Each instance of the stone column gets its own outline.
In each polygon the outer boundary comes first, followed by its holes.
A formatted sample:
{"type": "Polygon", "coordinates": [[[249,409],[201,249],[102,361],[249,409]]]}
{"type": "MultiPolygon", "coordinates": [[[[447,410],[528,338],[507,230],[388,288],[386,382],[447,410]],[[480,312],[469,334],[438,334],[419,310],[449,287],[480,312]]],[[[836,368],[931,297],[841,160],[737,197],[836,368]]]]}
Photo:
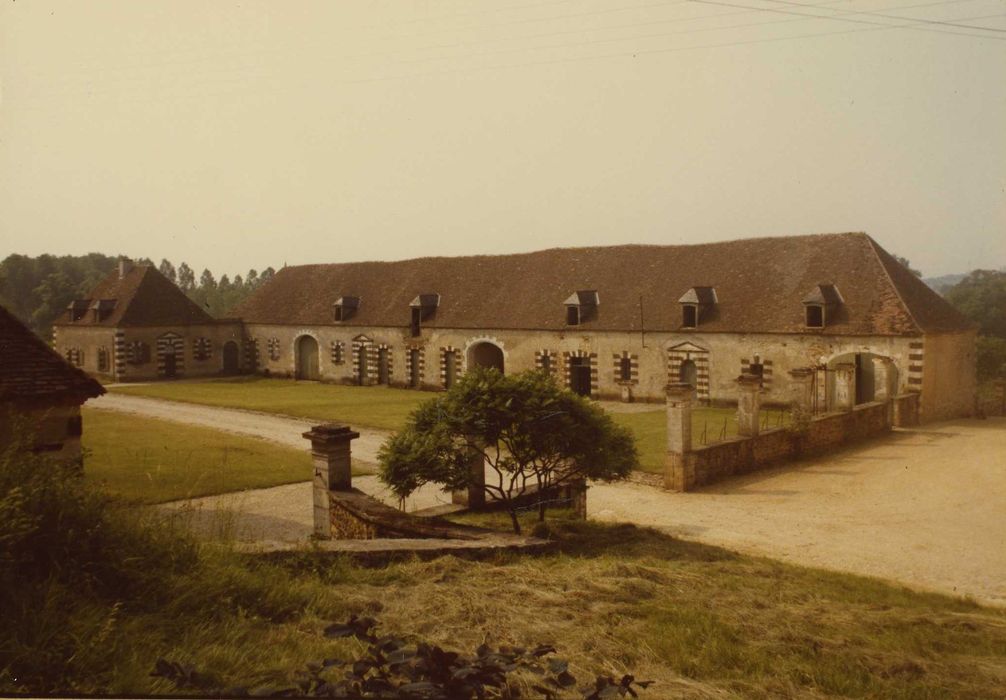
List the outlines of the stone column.
{"type": "Polygon", "coordinates": [[[891,375],[889,371],[890,361],[888,358],[878,357],[872,357],[874,376],[874,401],[881,402],[889,400],[893,395],[891,390],[890,383],[891,375]]]}
{"type": "Polygon", "coordinates": [[[327,539],[331,538],[331,527],[329,491],[347,491],[351,489],[351,441],[359,437],[359,433],[353,431],[347,426],[332,424],[320,424],[301,435],[311,441],[311,452],[314,466],[313,489],[314,534],[318,537],[327,539]]]}
{"type": "Polygon", "coordinates": [[[814,368],[797,368],[789,371],[791,382],[791,400],[795,408],[804,412],[809,415],[813,413],[814,399],[814,377],[816,372],[814,368]]]}
{"type": "Polygon", "coordinates": [[[759,435],[760,423],[760,406],[761,378],[755,375],[747,374],[741,374],[736,381],[739,389],[737,411],[738,435],[745,437],[753,437],[759,435]]]}
{"type": "Polygon", "coordinates": [[[856,371],[854,363],[840,363],[835,366],[835,393],[834,398],[836,411],[850,411],[855,407],[856,385],[856,371]]]}
{"type": "Polygon", "coordinates": [[[694,476],[689,474],[687,454],[692,451],[692,407],[695,391],[691,384],[682,382],[672,382],[666,388],[667,451],[665,463],[665,485],[669,490],[686,491],[692,483],[694,476]]]}
{"type": "Polygon", "coordinates": [[[468,465],[470,472],[470,481],[467,489],[452,491],[452,504],[465,506],[470,509],[477,509],[485,506],[486,501],[485,486],[485,458],[481,451],[472,449],[468,465]]]}

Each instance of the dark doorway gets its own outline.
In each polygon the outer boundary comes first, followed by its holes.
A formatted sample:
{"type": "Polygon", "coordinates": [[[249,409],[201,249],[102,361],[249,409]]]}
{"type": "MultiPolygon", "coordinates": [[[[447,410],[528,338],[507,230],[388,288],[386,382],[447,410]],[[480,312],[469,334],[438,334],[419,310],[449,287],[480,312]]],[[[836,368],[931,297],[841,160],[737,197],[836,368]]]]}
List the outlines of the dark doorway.
{"type": "Polygon", "coordinates": [[[456,379],[457,369],[457,353],[453,351],[445,352],[444,361],[444,367],[445,371],[444,378],[444,386],[448,389],[452,387],[456,379]]]}
{"type": "Polygon", "coordinates": [[[357,351],[357,385],[364,385],[367,383],[368,375],[368,357],[367,346],[361,345],[357,351]]]}
{"type": "Polygon", "coordinates": [[[302,336],[297,340],[296,359],[296,379],[317,380],[319,377],[319,347],[317,342],[312,336],[302,336]]]}
{"type": "Polygon", "coordinates": [[[389,350],[383,347],[378,349],[378,383],[385,385],[389,383],[389,350]]]}
{"type": "Polygon", "coordinates": [[[589,357],[569,357],[570,380],[570,390],[579,395],[589,397],[591,394],[591,370],[589,357]]]}
{"type": "Polygon", "coordinates": [[[417,349],[410,349],[410,386],[413,388],[418,388],[421,382],[420,361],[420,351],[417,349]]]}
{"type": "Polygon", "coordinates": [[[163,357],[164,363],[164,376],[168,378],[173,378],[177,377],[177,357],[174,351],[166,353],[163,357]]]}
{"type": "Polygon", "coordinates": [[[875,399],[875,379],[873,369],[873,354],[855,354],[855,404],[859,404],[871,402],[875,399]]]}
{"type": "Polygon", "coordinates": [[[492,343],[486,342],[481,342],[472,346],[468,352],[468,363],[469,367],[474,367],[478,366],[497,369],[502,374],[504,371],[504,359],[502,349],[492,343]]]}
{"type": "Polygon", "coordinates": [[[679,374],[679,379],[681,382],[689,384],[694,388],[697,384],[697,368],[695,362],[691,360],[686,360],[681,363],[679,374]]]}
{"type": "Polygon", "coordinates": [[[223,370],[225,374],[236,374],[239,370],[239,348],[237,343],[233,341],[229,341],[224,344],[223,349],[223,370]]]}

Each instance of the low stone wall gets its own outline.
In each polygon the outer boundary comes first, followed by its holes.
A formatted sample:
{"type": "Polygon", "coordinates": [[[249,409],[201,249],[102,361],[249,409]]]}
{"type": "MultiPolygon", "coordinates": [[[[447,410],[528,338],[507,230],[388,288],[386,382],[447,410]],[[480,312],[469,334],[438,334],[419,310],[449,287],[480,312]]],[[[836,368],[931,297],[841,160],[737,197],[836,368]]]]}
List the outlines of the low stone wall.
{"type": "Polygon", "coordinates": [[[355,488],[328,492],[330,530],[326,539],[357,540],[388,538],[475,540],[484,534],[482,530],[445,521],[438,518],[419,518],[389,507],[355,488]]]}
{"type": "Polygon", "coordinates": [[[681,455],[669,454],[665,487],[673,490],[686,491],[721,480],[730,476],[758,470],[793,458],[822,453],[838,446],[855,442],[887,433],[891,430],[890,410],[888,402],[876,402],[857,406],[851,411],[828,414],[811,419],[805,431],[798,431],[787,428],[771,429],[753,437],[742,437],[703,447],[681,455]]]}

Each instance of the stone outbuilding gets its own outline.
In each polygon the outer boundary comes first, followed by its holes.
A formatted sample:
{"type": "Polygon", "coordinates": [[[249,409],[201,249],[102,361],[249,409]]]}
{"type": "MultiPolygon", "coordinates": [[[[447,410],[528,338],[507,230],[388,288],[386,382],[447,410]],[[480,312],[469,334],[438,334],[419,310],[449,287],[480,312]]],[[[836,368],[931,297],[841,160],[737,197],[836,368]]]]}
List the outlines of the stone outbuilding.
{"type": "Polygon", "coordinates": [[[89,399],[97,397],[106,392],[100,384],[81,370],[70,365],[4,308],[0,306],[0,448],[9,445],[24,432],[33,432],[32,449],[64,459],[80,462],[82,426],[80,406],[89,399]]]}
{"type": "Polygon", "coordinates": [[[803,373],[816,412],[909,392],[920,393],[921,416],[927,420],[970,414],[975,400],[975,327],[864,232],[741,240],[697,245],[600,247],[555,249],[517,255],[425,258],[393,262],[370,262],[286,267],[238,308],[255,368],[276,375],[345,383],[443,389],[471,366],[491,366],[507,372],[541,368],[580,394],[602,399],[663,401],[666,384],[681,381],[694,385],[699,402],[735,402],[737,375],[759,376],[762,401],[768,405],[791,402],[791,372],[803,373]],[[854,372],[853,383],[835,380],[838,372],[854,372]]]}
{"type": "Polygon", "coordinates": [[[242,324],[238,319],[215,319],[191,300],[172,282],[151,265],[135,265],[124,259],[117,268],[95,287],[87,298],[71,301],[62,317],[54,323],[53,339],[55,348],[68,362],[92,374],[118,381],[133,381],[208,376],[240,372],[244,368],[242,324]]]}

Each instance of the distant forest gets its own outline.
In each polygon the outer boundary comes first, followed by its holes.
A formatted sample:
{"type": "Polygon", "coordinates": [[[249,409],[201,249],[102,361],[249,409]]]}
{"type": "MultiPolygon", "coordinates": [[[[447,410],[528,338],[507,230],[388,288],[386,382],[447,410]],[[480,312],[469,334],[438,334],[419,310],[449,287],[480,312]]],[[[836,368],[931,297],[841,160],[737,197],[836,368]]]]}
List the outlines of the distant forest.
{"type": "MultiPolygon", "coordinates": [[[[111,256],[98,253],[91,253],[83,256],[54,256],[45,254],[35,257],[11,254],[0,263],[0,303],[43,338],[50,339],[52,324],[72,300],[87,297],[94,286],[115,269],[121,256],[111,256]]],[[[225,274],[218,281],[209,270],[204,270],[197,279],[193,270],[184,261],[176,267],[165,258],[157,267],[167,277],[177,284],[188,296],[214,316],[221,317],[242,301],[256,288],[273,277],[275,270],[270,266],[261,272],[251,269],[243,278],[240,274],[231,279],[225,274]]],[[[141,258],[136,263],[154,265],[150,259],[141,258]]]]}

